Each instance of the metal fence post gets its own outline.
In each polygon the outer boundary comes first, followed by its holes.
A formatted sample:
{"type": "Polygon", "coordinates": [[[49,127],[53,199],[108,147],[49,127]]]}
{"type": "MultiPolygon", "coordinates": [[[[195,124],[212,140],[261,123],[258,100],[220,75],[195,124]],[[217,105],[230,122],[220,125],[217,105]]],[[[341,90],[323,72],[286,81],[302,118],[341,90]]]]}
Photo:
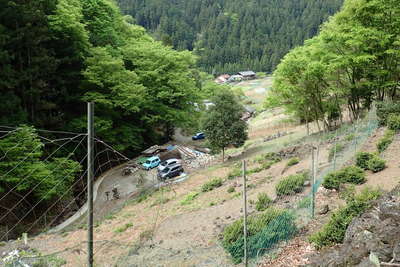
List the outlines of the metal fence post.
{"type": "Polygon", "coordinates": [[[243,160],[243,199],[244,225],[243,223],[244,230],[243,228],[244,234],[244,261],[245,267],[249,266],[248,265],[247,250],[247,205],[246,178],[246,162],[247,161],[243,160]]]}

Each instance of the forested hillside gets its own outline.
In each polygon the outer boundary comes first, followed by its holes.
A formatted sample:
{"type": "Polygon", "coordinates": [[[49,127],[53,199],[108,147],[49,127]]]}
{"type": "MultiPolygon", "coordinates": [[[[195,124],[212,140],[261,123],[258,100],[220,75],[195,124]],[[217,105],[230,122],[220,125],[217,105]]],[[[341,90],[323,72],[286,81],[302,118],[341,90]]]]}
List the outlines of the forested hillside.
{"type": "Polygon", "coordinates": [[[0,99],[2,106],[0,113],[0,125],[16,126],[25,123],[49,130],[64,130],[80,132],[85,131],[85,101],[93,101],[96,105],[96,135],[124,152],[135,152],[149,144],[156,142],[175,125],[180,125],[186,122],[192,112],[190,103],[198,98],[198,84],[194,79],[199,73],[194,69],[195,59],[189,52],[177,52],[164,46],[147,35],[142,27],[131,24],[130,20],[123,17],[112,0],[67,0],[49,1],[45,0],[25,1],[13,1],[0,1],[0,99]]]}
{"type": "Polygon", "coordinates": [[[205,71],[216,74],[225,72],[232,73],[242,70],[249,69],[268,72],[273,71],[280,60],[291,48],[302,44],[304,40],[315,36],[321,23],[336,12],[342,4],[343,0],[254,0],[250,1],[228,0],[178,0],[174,1],[166,0],[118,0],[123,12],[132,16],[138,24],[143,26],[147,29],[157,38],[179,50],[187,49],[194,50],[199,57],[198,65],[205,71]]]}
{"type": "MultiPolygon", "coordinates": [[[[344,113],[343,108],[347,107],[352,120],[358,118],[365,109],[369,109],[374,101],[389,101],[378,106],[388,105],[385,109],[395,107],[390,101],[397,101],[399,97],[400,75],[400,6],[398,0],[346,0],[342,10],[324,24],[319,35],[307,41],[304,46],[296,48],[286,55],[274,74],[275,78],[273,91],[268,104],[286,107],[287,111],[306,121],[322,121],[325,128],[330,128],[336,120],[342,118],[344,113]]],[[[400,117],[395,120],[400,122],[400,117]]]]}
{"type": "MultiPolygon", "coordinates": [[[[95,136],[129,156],[135,155],[145,147],[167,138],[173,126],[179,126],[188,122],[195,112],[192,103],[197,102],[200,94],[198,79],[199,74],[195,67],[195,59],[190,52],[178,52],[152,39],[142,27],[131,24],[130,20],[123,17],[114,2],[110,0],[61,0],[55,1],[41,0],[29,1],[11,0],[0,2],[0,103],[0,127],[2,135],[0,139],[0,226],[19,224],[17,229],[9,227],[10,237],[39,226],[34,224],[27,229],[23,227],[40,217],[46,209],[50,211],[48,215],[58,215],[68,207],[77,207],[67,205],[69,200],[81,205],[85,197],[85,189],[81,179],[84,175],[86,150],[84,145],[85,135],[61,136],[53,135],[53,131],[86,132],[86,102],[95,102],[95,136]],[[54,139],[64,143],[60,146],[54,139]]],[[[105,156],[96,155],[95,167],[104,166],[105,156]]],[[[104,168],[95,174],[100,175],[104,168]]]]}

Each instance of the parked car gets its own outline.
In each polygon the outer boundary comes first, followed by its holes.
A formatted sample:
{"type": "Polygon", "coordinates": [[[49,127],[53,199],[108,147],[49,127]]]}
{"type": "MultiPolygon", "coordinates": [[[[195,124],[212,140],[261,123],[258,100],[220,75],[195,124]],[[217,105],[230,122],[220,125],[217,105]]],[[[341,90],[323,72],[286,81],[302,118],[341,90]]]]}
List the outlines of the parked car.
{"type": "Polygon", "coordinates": [[[198,133],[196,135],[192,136],[192,140],[198,140],[205,139],[205,134],[202,132],[198,133]]]}
{"type": "Polygon", "coordinates": [[[144,169],[148,170],[156,167],[159,166],[159,165],[161,161],[159,157],[158,156],[154,156],[149,158],[141,165],[145,168],[144,169]]]}
{"type": "Polygon", "coordinates": [[[167,167],[178,164],[182,163],[181,162],[179,159],[173,158],[174,159],[169,159],[161,162],[159,166],[158,165],[158,170],[161,171],[167,167]]]}
{"type": "Polygon", "coordinates": [[[160,180],[164,180],[168,179],[173,178],[180,175],[184,172],[183,168],[181,164],[177,164],[170,166],[166,167],[161,171],[158,172],[158,176],[160,180]]]}

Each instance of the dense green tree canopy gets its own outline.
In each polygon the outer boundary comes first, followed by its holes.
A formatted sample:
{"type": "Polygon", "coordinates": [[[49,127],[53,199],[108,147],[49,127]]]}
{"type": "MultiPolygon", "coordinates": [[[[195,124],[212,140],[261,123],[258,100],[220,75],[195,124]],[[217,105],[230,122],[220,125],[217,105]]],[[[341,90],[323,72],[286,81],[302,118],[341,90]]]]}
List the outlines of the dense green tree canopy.
{"type": "Polygon", "coordinates": [[[372,102],[398,98],[398,91],[400,84],[400,6],[396,0],[347,0],[341,11],[324,24],[320,34],[307,42],[304,46],[295,49],[286,55],[274,74],[275,78],[274,88],[269,99],[269,104],[282,105],[290,112],[307,121],[324,121],[324,126],[328,128],[334,120],[340,118],[342,107],[347,106],[353,119],[358,117],[364,108],[369,108],[372,102]]]}
{"type": "Polygon", "coordinates": [[[28,1],[13,0],[0,2],[0,89],[2,93],[0,97],[4,108],[0,112],[0,124],[13,126],[24,123],[47,129],[67,129],[71,131],[85,131],[85,101],[92,101],[96,103],[96,130],[99,137],[125,151],[135,153],[147,145],[153,144],[170,132],[172,127],[186,123],[187,118],[186,114],[194,112],[192,103],[199,100],[199,84],[196,80],[195,58],[189,52],[177,52],[152,39],[142,27],[131,24],[129,18],[122,16],[116,4],[111,0],[48,0],[28,1]]]}
{"type": "Polygon", "coordinates": [[[249,1],[229,0],[179,0],[175,1],[165,0],[118,0],[123,12],[133,16],[138,24],[151,31],[155,37],[179,50],[194,50],[199,57],[199,66],[205,71],[215,74],[226,72],[234,73],[246,69],[251,69],[255,71],[272,71],[282,58],[291,48],[302,44],[304,40],[313,37],[318,31],[319,25],[340,8],[343,0],[332,0],[328,1],[320,0],[253,0],[249,1]]]}

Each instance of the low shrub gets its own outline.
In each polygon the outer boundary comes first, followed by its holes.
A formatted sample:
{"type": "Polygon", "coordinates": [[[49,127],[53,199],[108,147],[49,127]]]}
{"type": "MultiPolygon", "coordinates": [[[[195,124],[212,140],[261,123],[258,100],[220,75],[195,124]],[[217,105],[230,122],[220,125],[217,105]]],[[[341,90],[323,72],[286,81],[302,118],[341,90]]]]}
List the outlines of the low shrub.
{"type": "Polygon", "coordinates": [[[241,176],[242,175],[242,171],[240,167],[234,167],[234,168],[228,175],[228,179],[231,180],[241,176]]]}
{"type": "Polygon", "coordinates": [[[202,192],[206,192],[211,191],[214,189],[219,187],[222,186],[223,182],[224,181],[220,178],[215,178],[202,185],[201,190],[202,192]]]}
{"type": "Polygon", "coordinates": [[[368,162],[372,157],[373,159],[374,155],[373,153],[365,152],[358,152],[356,155],[356,166],[357,166],[365,170],[369,169],[368,168],[368,162]]]}
{"type": "Polygon", "coordinates": [[[395,131],[399,131],[400,129],[400,114],[390,114],[387,119],[387,124],[388,128],[395,131]]]}
{"type": "Polygon", "coordinates": [[[395,132],[395,131],[388,129],[385,132],[384,136],[378,141],[377,146],[378,151],[381,153],[387,149],[388,147],[392,142],[394,138],[395,132]]]}
{"type": "Polygon", "coordinates": [[[272,201],[270,197],[265,193],[259,193],[257,197],[257,200],[255,204],[256,204],[255,209],[258,211],[263,211],[265,210],[271,205],[272,201]]]}
{"type": "Polygon", "coordinates": [[[332,215],[329,222],[318,232],[312,235],[308,240],[313,243],[319,249],[326,246],[330,246],[334,245],[338,243],[342,243],[345,236],[346,231],[349,225],[355,217],[361,214],[369,208],[371,207],[371,202],[377,199],[381,194],[381,192],[377,190],[373,190],[366,188],[359,194],[353,197],[348,199],[346,206],[341,208],[334,213],[332,215]]]}
{"type": "Polygon", "coordinates": [[[308,175],[306,173],[302,173],[302,174],[291,175],[285,178],[279,182],[276,186],[276,192],[278,196],[287,195],[289,195],[301,192],[304,186],[305,181],[309,180],[308,179],[308,175]]]}
{"type": "MultiPolygon", "coordinates": [[[[287,210],[277,209],[271,207],[261,214],[253,215],[248,217],[248,256],[251,258],[264,254],[267,250],[281,241],[288,240],[296,233],[297,229],[294,220],[294,215],[287,210]]],[[[240,219],[225,228],[222,234],[222,244],[225,250],[227,250],[231,255],[235,263],[239,263],[242,261],[244,254],[243,249],[244,245],[243,236],[243,219],[240,219]]]]}
{"type": "Polygon", "coordinates": [[[368,162],[368,169],[375,173],[378,172],[382,171],[386,166],[386,161],[382,159],[377,156],[373,156],[368,162]]]}
{"type": "Polygon", "coordinates": [[[330,162],[334,157],[334,156],[336,152],[336,155],[344,150],[344,148],[345,148],[343,144],[337,143],[339,144],[337,144],[330,148],[328,158],[330,162]]]}
{"type": "Polygon", "coordinates": [[[232,193],[235,192],[235,187],[231,186],[230,186],[227,191],[228,193],[232,193]]]}
{"type": "Polygon", "coordinates": [[[271,166],[275,163],[271,161],[267,161],[267,162],[262,163],[262,165],[261,165],[263,169],[266,169],[264,170],[271,168],[271,166]]]}
{"type": "Polygon", "coordinates": [[[297,208],[300,209],[305,208],[309,208],[311,205],[311,197],[306,197],[302,199],[297,203],[297,208]]]}
{"type": "Polygon", "coordinates": [[[332,172],[325,176],[324,180],[322,184],[326,189],[334,189],[338,190],[340,186],[340,184],[344,183],[359,184],[363,184],[365,181],[365,174],[364,170],[359,167],[355,166],[348,166],[336,172],[332,172]]]}
{"type": "Polygon", "coordinates": [[[355,135],[354,134],[350,134],[345,137],[345,141],[349,142],[353,140],[355,137],[355,135]]]}
{"type": "Polygon", "coordinates": [[[192,203],[194,199],[196,199],[198,197],[199,193],[197,192],[190,192],[192,193],[188,193],[183,199],[180,203],[182,205],[188,205],[192,203]]]}
{"type": "Polygon", "coordinates": [[[287,165],[288,167],[298,164],[300,161],[300,159],[296,157],[293,157],[295,158],[291,158],[288,162],[287,165]]]}
{"type": "Polygon", "coordinates": [[[262,163],[266,161],[271,161],[272,163],[272,164],[280,162],[282,159],[277,153],[273,152],[268,152],[270,153],[267,153],[257,157],[256,160],[258,163],[262,163]]]}
{"type": "Polygon", "coordinates": [[[131,223],[126,223],[126,224],[122,226],[117,228],[117,229],[114,230],[114,232],[119,233],[125,232],[126,230],[133,226],[133,224],[131,223]]]}

